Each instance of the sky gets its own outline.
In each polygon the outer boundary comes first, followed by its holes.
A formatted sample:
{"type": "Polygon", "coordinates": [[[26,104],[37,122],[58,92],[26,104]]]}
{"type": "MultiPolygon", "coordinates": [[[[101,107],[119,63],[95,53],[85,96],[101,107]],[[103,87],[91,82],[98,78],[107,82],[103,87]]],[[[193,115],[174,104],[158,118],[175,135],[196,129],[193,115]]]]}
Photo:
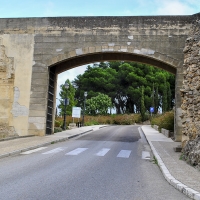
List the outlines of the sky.
{"type": "Polygon", "coordinates": [[[159,15],[187,15],[194,14],[200,12],[200,4],[199,0],[0,0],[0,18],[21,17],[39,17],[62,16],[136,16],[159,15]]]}
{"type": "MultiPolygon", "coordinates": [[[[44,17],[77,16],[145,16],[168,15],[190,15],[195,14],[200,12],[200,0],[0,0],[0,18],[9,18],[32,17],[44,17]]],[[[58,76],[58,83],[57,98],[59,98],[58,94],[60,90],[60,84],[63,84],[68,77],[72,81],[78,75],[84,73],[86,66],[82,66],[67,71],[63,73],[58,76]]]]}

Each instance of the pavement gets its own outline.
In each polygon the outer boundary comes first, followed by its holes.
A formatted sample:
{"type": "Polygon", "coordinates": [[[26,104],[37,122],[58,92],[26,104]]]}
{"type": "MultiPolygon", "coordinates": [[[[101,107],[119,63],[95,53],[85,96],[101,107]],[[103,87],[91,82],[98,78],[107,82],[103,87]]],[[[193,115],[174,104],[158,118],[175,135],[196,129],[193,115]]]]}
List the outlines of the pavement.
{"type": "Polygon", "coordinates": [[[167,181],[178,190],[186,195],[192,199],[196,200],[200,200],[200,171],[191,166],[184,161],[180,159],[181,155],[181,152],[175,152],[173,148],[178,146],[182,143],[180,142],[175,142],[170,138],[168,138],[164,135],[160,133],[149,125],[145,125],[141,127],[141,128],[146,137],[147,140],[158,163],[158,165],[164,176],[167,181]]]}
{"type": "MultiPolygon", "coordinates": [[[[142,125],[141,128],[148,142],[151,147],[152,151],[160,169],[163,175],[168,182],[178,190],[186,195],[192,199],[196,200],[200,200],[200,171],[189,165],[184,161],[180,159],[182,153],[178,152],[174,152],[173,148],[181,144],[180,142],[175,142],[170,138],[168,138],[154,129],[149,125],[142,125]]],[[[94,131],[107,126],[108,125],[97,125],[93,126],[88,126],[77,128],[72,129],[46,136],[42,137],[38,136],[26,137],[22,137],[13,139],[3,140],[0,141],[0,158],[6,157],[19,154],[26,151],[49,145],[57,142],[61,142],[67,140],[71,138],[76,137],[88,132],[94,131]]]]}

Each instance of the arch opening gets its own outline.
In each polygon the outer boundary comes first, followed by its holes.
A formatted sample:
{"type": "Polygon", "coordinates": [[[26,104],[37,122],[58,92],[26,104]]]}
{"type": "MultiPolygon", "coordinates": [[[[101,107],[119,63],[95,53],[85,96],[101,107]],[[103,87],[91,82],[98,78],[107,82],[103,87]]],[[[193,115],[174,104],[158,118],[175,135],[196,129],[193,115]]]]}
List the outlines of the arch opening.
{"type": "Polygon", "coordinates": [[[87,64],[98,62],[115,61],[135,62],[150,65],[162,69],[175,75],[177,71],[176,67],[169,64],[165,62],[151,57],[129,53],[119,52],[105,52],[101,53],[93,53],[80,56],[73,57],[59,62],[50,66],[49,67],[49,89],[48,93],[47,112],[46,121],[46,134],[52,134],[54,129],[54,121],[56,105],[56,97],[57,75],[63,72],[73,68],[87,64]]]}
{"type": "Polygon", "coordinates": [[[153,58],[149,56],[138,54],[123,52],[101,52],[97,53],[92,53],[80,56],[76,56],[65,60],[63,60],[48,67],[53,68],[57,74],[61,73],[69,69],[79,66],[87,64],[96,62],[113,61],[125,61],[142,63],[154,66],[160,68],[169,72],[173,74],[176,74],[176,66],[171,65],[159,59],[153,58]]]}

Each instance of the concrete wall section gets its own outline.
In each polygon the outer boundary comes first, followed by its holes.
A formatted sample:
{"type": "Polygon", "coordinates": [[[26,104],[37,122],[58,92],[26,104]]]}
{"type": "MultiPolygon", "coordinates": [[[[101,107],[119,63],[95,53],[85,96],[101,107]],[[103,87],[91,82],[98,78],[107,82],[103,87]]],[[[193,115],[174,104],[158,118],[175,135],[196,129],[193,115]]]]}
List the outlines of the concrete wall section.
{"type": "Polygon", "coordinates": [[[29,34],[6,34],[0,35],[1,41],[1,48],[4,47],[4,57],[2,61],[4,64],[4,70],[6,71],[6,75],[3,75],[0,71],[1,78],[0,82],[3,82],[0,87],[1,87],[1,95],[0,100],[2,103],[0,107],[1,117],[0,115],[0,120],[2,127],[1,131],[6,135],[10,136],[15,135],[28,135],[28,118],[29,112],[31,79],[32,71],[33,49],[33,45],[34,39],[33,35],[29,34]]]}
{"type": "Polygon", "coordinates": [[[29,120],[29,128],[28,130],[29,134],[38,135],[40,136],[45,135],[46,123],[46,115],[48,91],[48,83],[49,78],[48,76],[49,70],[48,72],[48,67],[41,63],[36,62],[33,66],[32,72],[31,89],[30,101],[29,120]]]}
{"type": "Polygon", "coordinates": [[[181,104],[182,104],[181,99],[180,88],[181,90],[183,79],[183,65],[182,65],[178,68],[177,68],[175,84],[175,114],[174,112],[175,119],[174,123],[175,137],[175,141],[179,142],[182,141],[182,122],[181,117],[182,113],[181,104]]]}
{"type": "Polygon", "coordinates": [[[14,128],[10,123],[11,118],[11,113],[13,96],[14,76],[14,61],[13,57],[8,57],[7,55],[6,48],[4,44],[3,39],[4,38],[0,37],[0,138],[17,135],[17,134],[14,128]]]}

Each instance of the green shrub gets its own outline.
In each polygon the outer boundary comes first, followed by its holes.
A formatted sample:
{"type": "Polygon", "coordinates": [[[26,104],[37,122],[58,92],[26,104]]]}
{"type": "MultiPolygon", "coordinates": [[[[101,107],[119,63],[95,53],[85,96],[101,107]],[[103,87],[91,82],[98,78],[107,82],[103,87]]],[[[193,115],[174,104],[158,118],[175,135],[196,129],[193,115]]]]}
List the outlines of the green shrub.
{"type": "MultiPolygon", "coordinates": [[[[111,115],[103,115],[91,116],[85,115],[84,118],[84,125],[87,126],[103,124],[110,124],[125,125],[129,125],[142,122],[141,121],[141,115],[139,114],[115,114],[111,115]]],[[[82,118],[79,119],[79,120],[76,118],[73,119],[71,116],[66,116],[66,121],[67,125],[70,123],[74,121],[76,124],[78,121],[82,122],[82,118]]],[[[63,125],[63,121],[64,121],[63,117],[57,117],[55,120],[55,127],[60,127],[63,125]]]]}
{"type": "Polygon", "coordinates": [[[106,124],[111,124],[111,120],[109,119],[107,119],[106,122],[106,124]]]}
{"type": "Polygon", "coordinates": [[[100,124],[96,121],[87,121],[89,122],[84,122],[85,127],[86,126],[98,125],[100,124]]]}
{"type": "Polygon", "coordinates": [[[62,121],[55,120],[55,125],[53,126],[57,127],[61,127],[62,123],[62,121]]]}
{"type": "MultiPolygon", "coordinates": [[[[143,122],[149,120],[150,118],[150,114],[149,113],[145,113],[143,117],[143,120],[142,120],[143,122]]],[[[142,115],[141,118],[142,119],[142,115]]]]}
{"type": "Polygon", "coordinates": [[[63,131],[61,127],[55,127],[54,129],[54,133],[61,132],[63,131]]]}
{"type": "Polygon", "coordinates": [[[120,115],[115,115],[111,116],[113,117],[113,124],[122,125],[130,125],[135,123],[135,115],[133,114],[128,114],[130,115],[126,114],[122,114],[120,115]]]}
{"type": "Polygon", "coordinates": [[[141,123],[142,121],[141,115],[139,114],[134,114],[135,123],[141,123]]]}
{"type": "Polygon", "coordinates": [[[159,130],[160,132],[162,128],[172,131],[174,131],[174,111],[171,111],[167,112],[163,114],[155,116],[151,118],[151,125],[155,125],[159,126],[159,130]]]}

